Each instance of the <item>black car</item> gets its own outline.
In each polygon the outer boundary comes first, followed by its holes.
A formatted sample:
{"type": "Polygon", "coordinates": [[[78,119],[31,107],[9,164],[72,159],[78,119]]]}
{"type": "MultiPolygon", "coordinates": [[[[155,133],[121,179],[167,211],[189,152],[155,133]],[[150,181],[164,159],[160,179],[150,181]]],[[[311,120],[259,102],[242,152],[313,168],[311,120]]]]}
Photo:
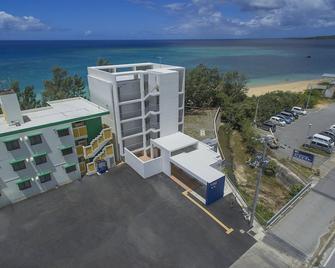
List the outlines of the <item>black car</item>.
{"type": "Polygon", "coordinates": [[[276,130],[276,125],[274,124],[270,121],[266,121],[262,123],[259,127],[264,130],[269,131],[270,131],[271,128],[272,132],[275,132],[276,130]]]}
{"type": "Polygon", "coordinates": [[[288,109],[283,110],[287,113],[291,114],[295,119],[298,119],[299,117],[298,113],[295,112],[288,109]]]}

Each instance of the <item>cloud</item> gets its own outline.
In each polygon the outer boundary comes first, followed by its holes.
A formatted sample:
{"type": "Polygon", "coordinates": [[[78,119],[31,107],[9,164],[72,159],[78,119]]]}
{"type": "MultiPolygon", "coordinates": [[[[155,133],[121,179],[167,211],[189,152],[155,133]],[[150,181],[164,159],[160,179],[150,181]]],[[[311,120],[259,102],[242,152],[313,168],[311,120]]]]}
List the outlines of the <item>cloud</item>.
{"type": "Polygon", "coordinates": [[[128,2],[135,4],[145,6],[143,7],[149,8],[151,9],[156,7],[156,3],[154,1],[148,0],[128,0],[128,2]]]}
{"type": "Polygon", "coordinates": [[[164,5],[165,8],[172,11],[178,11],[182,10],[186,7],[186,3],[180,2],[175,2],[177,3],[172,3],[164,5]]]}
{"type": "Polygon", "coordinates": [[[189,0],[185,2],[177,2],[165,5],[165,7],[180,15],[175,24],[165,28],[166,32],[178,34],[189,34],[208,35],[212,33],[216,35],[224,34],[237,35],[245,35],[273,29],[274,33],[290,31],[296,29],[315,29],[335,26],[335,0],[189,0]],[[239,11],[233,19],[226,9],[227,5],[238,7],[239,11]]]}
{"type": "Polygon", "coordinates": [[[15,16],[4,11],[0,11],[0,31],[37,31],[50,30],[51,28],[42,22],[38,19],[32,16],[25,16],[21,17],[15,16]]]}
{"type": "Polygon", "coordinates": [[[89,30],[87,30],[84,32],[84,36],[87,36],[85,37],[92,35],[93,31],[89,30]]]}
{"type": "MultiPolygon", "coordinates": [[[[249,20],[245,21],[240,21],[240,25],[241,25],[253,28],[268,27],[277,27],[283,29],[283,30],[301,27],[317,28],[335,26],[335,16],[334,1],[324,0],[278,0],[273,2],[273,9],[266,12],[259,11],[255,13],[255,16],[249,20]],[[275,8],[274,2],[280,3],[280,7],[275,8]]],[[[249,5],[260,0],[253,0],[248,3],[249,5]]]]}

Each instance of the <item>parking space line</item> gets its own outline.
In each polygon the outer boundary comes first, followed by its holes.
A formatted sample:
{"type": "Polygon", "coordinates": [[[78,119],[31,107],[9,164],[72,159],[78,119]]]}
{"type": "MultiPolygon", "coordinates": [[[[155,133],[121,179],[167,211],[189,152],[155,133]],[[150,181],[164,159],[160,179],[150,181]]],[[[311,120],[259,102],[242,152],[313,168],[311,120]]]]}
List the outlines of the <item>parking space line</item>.
{"type": "Polygon", "coordinates": [[[190,191],[191,190],[187,190],[181,193],[193,203],[197,206],[203,211],[218,224],[224,229],[225,229],[225,233],[229,235],[231,233],[235,230],[233,228],[228,227],[217,218],[209,211],[188,195],[188,194],[190,191]]]}

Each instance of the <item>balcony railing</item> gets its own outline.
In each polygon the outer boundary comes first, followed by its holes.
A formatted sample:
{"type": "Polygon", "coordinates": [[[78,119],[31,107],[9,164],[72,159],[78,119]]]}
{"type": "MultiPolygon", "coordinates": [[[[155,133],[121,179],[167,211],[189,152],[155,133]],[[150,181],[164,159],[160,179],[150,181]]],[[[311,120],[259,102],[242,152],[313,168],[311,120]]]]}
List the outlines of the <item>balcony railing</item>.
{"type": "Polygon", "coordinates": [[[122,129],[122,136],[125,137],[137,134],[143,132],[142,126],[139,127],[129,128],[122,129]]]}
{"type": "Polygon", "coordinates": [[[84,158],[87,159],[94,157],[108,142],[112,140],[112,129],[110,128],[104,128],[99,135],[91,141],[90,145],[86,146],[83,146],[84,158]]]}
{"type": "Polygon", "coordinates": [[[142,113],[141,109],[138,110],[125,112],[120,111],[120,119],[123,120],[129,119],[132,118],[139,117],[143,114],[142,113]]]}

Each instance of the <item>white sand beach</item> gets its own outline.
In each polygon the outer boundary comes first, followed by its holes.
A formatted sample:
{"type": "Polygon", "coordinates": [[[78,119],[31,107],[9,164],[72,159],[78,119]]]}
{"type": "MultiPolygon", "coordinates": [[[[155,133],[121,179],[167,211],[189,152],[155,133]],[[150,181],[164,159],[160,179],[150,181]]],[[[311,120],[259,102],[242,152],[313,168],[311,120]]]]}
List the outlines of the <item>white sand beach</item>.
{"type": "Polygon", "coordinates": [[[250,87],[248,92],[248,96],[253,96],[251,95],[259,96],[269,92],[278,91],[286,91],[297,92],[301,92],[307,89],[308,84],[316,84],[321,80],[303,80],[301,81],[291,82],[274,84],[268,85],[264,85],[260,86],[250,87]]]}

